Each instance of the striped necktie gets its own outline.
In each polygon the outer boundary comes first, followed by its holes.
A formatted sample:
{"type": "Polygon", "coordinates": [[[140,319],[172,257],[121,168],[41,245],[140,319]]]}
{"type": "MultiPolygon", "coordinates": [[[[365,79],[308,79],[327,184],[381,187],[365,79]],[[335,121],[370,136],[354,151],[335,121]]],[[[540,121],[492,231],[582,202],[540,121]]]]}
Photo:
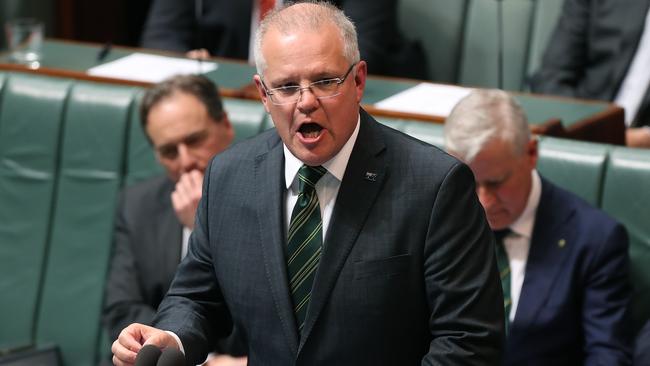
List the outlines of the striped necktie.
{"type": "Polygon", "coordinates": [[[322,222],[319,203],[315,188],[316,183],[326,173],[326,169],[320,166],[314,167],[303,165],[298,172],[299,184],[299,195],[292,212],[287,238],[288,242],[287,253],[287,262],[290,290],[294,307],[298,329],[301,333],[304,324],[315,274],[320,260],[322,248],[322,222]]]}
{"type": "Polygon", "coordinates": [[[507,253],[504,246],[504,238],[513,231],[507,228],[505,229],[497,230],[493,232],[495,237],[496,244],[495,247],[497,264],[500,275],[504,300],[505,323],[506,327],[506,335],[508,334],[509,322],[509,315],[512,307],[511,290],[511,274],[508,257],[507,253]]]}

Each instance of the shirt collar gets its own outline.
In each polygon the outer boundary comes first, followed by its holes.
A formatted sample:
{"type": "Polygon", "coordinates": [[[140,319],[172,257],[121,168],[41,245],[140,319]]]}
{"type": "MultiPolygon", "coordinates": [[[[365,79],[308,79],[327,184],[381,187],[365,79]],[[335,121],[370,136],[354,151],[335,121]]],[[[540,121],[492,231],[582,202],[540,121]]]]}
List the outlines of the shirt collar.
{"type": "MultiPolygon", "coordinates": [[[[342,148],[334,157],[321,165],[340,182],[343,177],[353,148],[357,139],[360,128],[360,115],[357,120],[356,126],[352,134],[342,148]]],[[[283,143],[284,156],[285,160],[285,182],[287,190],[291,186],[294,181],[299,169],[304,163],[292,154],[285,144],[283,143]]]]}
{"type": "Polygon", "coordinates": [[[531,172],[532,180],[531,188],[526,206],[520,216],[510,225],[510,229],[515,233],[528,239],[532,238],[532,233],[534,225],[537,208],[538,207],[541,195],[541,180],[537,171],[534,168],[531,172]]]}

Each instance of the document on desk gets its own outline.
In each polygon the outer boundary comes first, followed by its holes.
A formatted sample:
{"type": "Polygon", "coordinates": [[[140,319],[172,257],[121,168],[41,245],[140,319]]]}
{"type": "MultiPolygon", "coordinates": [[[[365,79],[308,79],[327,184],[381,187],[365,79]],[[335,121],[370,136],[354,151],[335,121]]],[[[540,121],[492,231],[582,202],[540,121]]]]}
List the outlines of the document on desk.
{"type": "Polygon", "coordinates": [[[456,86],[428,83],[422,83],[405,90],[380,101],[373,105],[378,108],[402,112],[439,116],[444,117],[448,116],[452,109],[460,99],[469,94],[474,89],[456,86]]]}
{"type": "Polygon", "coordinates": [[[156,83],[176,74],[200,74],[209,72],[217,69],[218,64],[214,62],[199,61],[191,59],[178,58],[156,55],[140,53],[133,53],[133,54],[91,68],[87,70],[88,75],[156,83]]]}

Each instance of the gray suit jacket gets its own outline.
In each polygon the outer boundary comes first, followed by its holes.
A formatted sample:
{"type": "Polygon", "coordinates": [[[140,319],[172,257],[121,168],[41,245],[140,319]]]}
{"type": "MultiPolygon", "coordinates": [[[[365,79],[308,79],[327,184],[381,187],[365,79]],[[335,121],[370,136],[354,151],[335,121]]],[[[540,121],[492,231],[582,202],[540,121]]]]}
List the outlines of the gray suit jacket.
{"type": "Polygon", "coordinates": [[[165,176],[158,176],[126,188],[122,193],[115,221],[114,245],[106,291],[105,307],[103,319],[112,339],[116,339],[122,329],[133,322],[151,324],[157,308],[168,289],[180,260],[182,227],[173,210],[170,196],[175,184],[165,176]]]}
{"type": "Polygon", "coordinates": [[[316,276],[302,337],[298,334],[288,287],[285,258],[284,177],[283,145],[275,130],[268,131],[217,156],[206,172],[203,198],[197,212],[197,225],[192,236],[188,255],[180,266],[169,293],[162,302],[155,321],[156,326],[177,333],[185,348],[189,364],[201,360],[220,325],[215,315],[225,312],[231,313],[235,329],[248,350],[249,365],[496,365],[501,355],[504,321],[501,289],[495,262],[492,235],[476,196],[473,176],[467,167],[438,149],[380,124],[361,110],[361,127],[341,184],[316,276]],[[368,178],[367,173],[376,173],[376,179],[368,178]]]}
{"type": "MultiPolygon", "coordinates": [[[[616,96],[634,56],[643,31],[650,0],[565,0],[563,11],[543,57],[541,69],[531,78],[531,88],[533,92],[612,101],[616,96]]],[[[647,90],[633,125],[650,125],[650,94],[647,90]]]]}

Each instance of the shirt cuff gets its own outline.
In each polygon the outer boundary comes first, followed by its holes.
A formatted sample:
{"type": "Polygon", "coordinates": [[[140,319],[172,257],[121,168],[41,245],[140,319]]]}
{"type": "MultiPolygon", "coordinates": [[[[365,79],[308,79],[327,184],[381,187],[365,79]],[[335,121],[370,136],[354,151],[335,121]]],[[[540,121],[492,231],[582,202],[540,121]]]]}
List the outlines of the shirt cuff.
{"type": "Polygon", "coordinates": [[[164,331],[173,337],[177,343],[179,347],[179,349],[185,356],[184,348],[180,339],[174,332],[170,331],[164,331]]]}

